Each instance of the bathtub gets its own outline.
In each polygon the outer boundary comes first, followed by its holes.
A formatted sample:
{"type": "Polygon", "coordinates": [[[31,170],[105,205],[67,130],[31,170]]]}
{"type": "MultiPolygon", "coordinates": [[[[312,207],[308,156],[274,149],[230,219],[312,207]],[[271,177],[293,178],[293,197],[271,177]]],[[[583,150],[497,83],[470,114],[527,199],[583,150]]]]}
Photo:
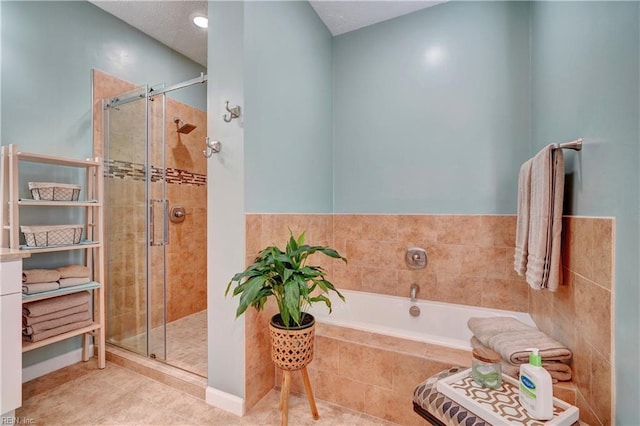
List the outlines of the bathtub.
{"type": "Polygon", "coordinates": [[[412,303],[409,298],[348,290],[340,290],[346,299],[344,303],[334,294],[330,295],[333,310],[331,315],[324,304],[316,303],[309,312],[313,314],[318,322],[396,337],[459,349],[471,349],[470,340],[472,335],[467,326],[468,319],[474,317],[510,316],[534,327],[534,323],[530,316],[525,313],[424,300],[420,299],[412,303]],[[417,305],[421,312],[419,316],[411,316],[409,310],[412,305],[417,305]]]}

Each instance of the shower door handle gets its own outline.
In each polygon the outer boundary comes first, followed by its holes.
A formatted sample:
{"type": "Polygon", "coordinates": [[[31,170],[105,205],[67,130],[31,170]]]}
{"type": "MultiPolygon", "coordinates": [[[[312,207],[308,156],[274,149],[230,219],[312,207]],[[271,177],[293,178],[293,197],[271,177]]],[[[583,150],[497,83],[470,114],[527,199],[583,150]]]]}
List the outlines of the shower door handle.
{"type": "Polygon", "coordinates": [[[149,236],[150,234],[149,242],[150,246],[162,246],[168,244],[168,225],[165,219],[168,206],[168,201],[163,199],[149,199],[149,236]],[[161,227],[156,227],[156,220],[161,221],[162,225],[161,227]],[[158,212],[156,209],[156,205],[160,204],[160,208],[158,212]]]}
{"type": "Polygon", "coordinates": [[[169,202],[166,198],[164,201],[164,209],[162,217],[163,217],[164,231],[164,245],[168,245],[170,241],[169,238],[169,222],[168,218],[169,206],[169,202]]]}

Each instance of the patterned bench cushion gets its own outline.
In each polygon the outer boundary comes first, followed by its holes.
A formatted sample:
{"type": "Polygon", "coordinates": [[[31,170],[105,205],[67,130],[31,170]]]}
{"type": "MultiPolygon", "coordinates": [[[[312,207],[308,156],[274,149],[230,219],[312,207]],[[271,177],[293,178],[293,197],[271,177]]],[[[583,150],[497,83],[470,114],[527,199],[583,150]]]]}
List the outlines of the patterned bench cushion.
{"type": "Polygon", "coordinates": [[[437,391],[437,381],[469,367],[453,367],[437,374],[431,377],[416,387],[414,391],[413,399],[414,405],[420,408],[432,416],[443,424],[449,426],[490,426],[490,424],[442,394],[437,391]]]}

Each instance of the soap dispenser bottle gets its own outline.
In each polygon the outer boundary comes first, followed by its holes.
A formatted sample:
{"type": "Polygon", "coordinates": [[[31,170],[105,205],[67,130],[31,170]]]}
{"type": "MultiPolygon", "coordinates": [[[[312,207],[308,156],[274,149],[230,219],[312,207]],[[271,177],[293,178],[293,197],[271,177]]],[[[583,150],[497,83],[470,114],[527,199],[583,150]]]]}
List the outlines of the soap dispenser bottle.
{"type": "Polygon", "coordinates": [[[521,404],[532,418],[540,420],[550,420],[553,416],[553,401],[552,380],[549,372],[542,367],[542,361],[537,348],[532,348],[529,358],[529,364],[522,364],[520,367],[519,392],[519,400],[521,404]]]}

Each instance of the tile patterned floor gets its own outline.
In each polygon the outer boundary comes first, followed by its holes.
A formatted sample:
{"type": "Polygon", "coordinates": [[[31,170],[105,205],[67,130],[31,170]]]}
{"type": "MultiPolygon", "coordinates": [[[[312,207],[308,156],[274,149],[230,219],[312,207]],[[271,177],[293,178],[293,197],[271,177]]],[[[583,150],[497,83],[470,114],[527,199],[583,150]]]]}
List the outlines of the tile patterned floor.
{"type": "MultiPolygon", "coordinates": [[[[166,363],[193,373],[203,377],[207,377],[207,311],[204,310],[168,323],[166,329],[167,350],[166,357],[166,363]]],[[[146,346],[146,334],[128,338],[121,342],[122,346],[138,353],[143,353],[146,346]]],[[[164,338],[162,327],[151,330],[151,353],[155,353],[161,359],[164,338]]]]}
{"type": "MultiPolygon", "coordinates": [[[[273,390],[242,418],[207,405],[203,400],[185,393],[109,362],[104,370],[96,369],[96,360],[75,364],[24,384],[23,389],[23,406],[16,411],[16,417],[20,420],[35,425],[150,425],[154,426],[173,425],[279,425],[282,418],[278,409],[279,391],[273,390]]],[[[350,425],[359,426],[370,425],[391,426],[395,424],[322,401],[317,401],[320,418],[317,422],[312,419],[305,395],[292,395],[290,400],[289,425],[350,425]]]]}

